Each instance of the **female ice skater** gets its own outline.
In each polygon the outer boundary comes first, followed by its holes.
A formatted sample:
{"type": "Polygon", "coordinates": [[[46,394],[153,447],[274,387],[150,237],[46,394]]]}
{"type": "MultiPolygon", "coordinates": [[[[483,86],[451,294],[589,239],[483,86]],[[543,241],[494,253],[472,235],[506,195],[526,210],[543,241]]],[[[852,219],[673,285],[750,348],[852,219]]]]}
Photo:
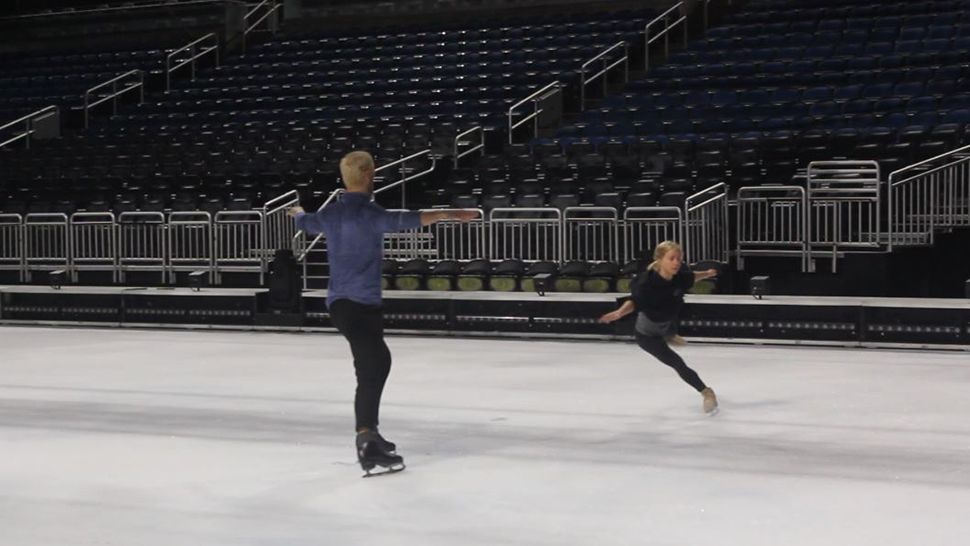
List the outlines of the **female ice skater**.
{"type": "Polygon", "coordinates": [[[694,273],[682,260],[683,254],[680,245],[672,241],[664,241],[655,248],[653,262],[637,277],[632,286],[631,295],[617,310],[604,314],[599,320],[604,323],[611,323],[633,312],[638,311],[635,328],[637,344],[645,351],[675,370],[681,378],[699,392],[703,398],[703,410],[710,415],[717,410],[718,404],[714,391],[705,385],[696,372],[687,366],[681,357],[669,347],[668,341],[679,340],[675,328],[677,318],[682,305],[685,292],[692,287],[695,281],[715,277],[718,271],[714,269],[694,273]]]}

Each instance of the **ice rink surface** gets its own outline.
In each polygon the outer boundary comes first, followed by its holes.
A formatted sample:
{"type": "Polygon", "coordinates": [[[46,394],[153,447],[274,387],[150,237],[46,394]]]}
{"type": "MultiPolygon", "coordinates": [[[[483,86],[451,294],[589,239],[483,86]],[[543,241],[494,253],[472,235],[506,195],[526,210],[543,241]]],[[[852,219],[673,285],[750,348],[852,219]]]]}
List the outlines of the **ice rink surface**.
{"type": "Polygon", "coordinates": [[[383,405],[382,433],[397,444],[409,467],[401,474],[363,480],[354,458],[352,409],[353,375],[347,344],[338,335],[4,327],[0,329],[0,542],[3,546],[442,545],[688,545],[803,546],[965,544],[970,530],[970,357],[967,353],[693,344],[678,350],[719,395],[723,411],[713,418],[701,413],[701,396],[631,343],[388,337],[395,363],[383,405]]]}

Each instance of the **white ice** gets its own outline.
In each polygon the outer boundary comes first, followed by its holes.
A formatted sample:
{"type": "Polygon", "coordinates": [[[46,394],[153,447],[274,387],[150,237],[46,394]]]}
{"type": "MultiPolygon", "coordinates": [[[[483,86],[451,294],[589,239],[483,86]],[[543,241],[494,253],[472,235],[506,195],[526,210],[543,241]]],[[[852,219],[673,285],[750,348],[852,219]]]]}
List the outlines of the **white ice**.
{"type": "Polygon", "coordinates": [[[669,370],[629,343],[390,337],[394,366],[383,406],[382,430],[407,459],[406,472],[363,480],[354,459],[352,410],[353,376],[347,345],[336,335],[4,327],[0,331],[0,543],[5,546],[440,545],[745,545],[964,545],[970,532],[970,362],[966,353],[697,345],[681,349],[686,359],[719,394],[723,411],[712,419],[701,413],[701,398],[669,370]]]}

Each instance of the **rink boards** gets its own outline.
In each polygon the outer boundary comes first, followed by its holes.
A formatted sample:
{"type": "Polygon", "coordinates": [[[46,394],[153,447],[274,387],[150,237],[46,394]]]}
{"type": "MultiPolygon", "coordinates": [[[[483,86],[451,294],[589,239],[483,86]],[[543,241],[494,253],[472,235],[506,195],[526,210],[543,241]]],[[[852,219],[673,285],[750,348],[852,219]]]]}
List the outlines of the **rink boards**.
{"type": "MultiPolygon", "coordinates": [[[[737,295],[689,295],[680,321],[680,334],[698,341],[712,341],[892,345],[970,348],[970,299],[935,299],[769,296],[760,299],[737,295]]],[[[0,286],[0,321],[7,324],[43,324],[205,328],[260,330],[311,330],[332,328],[325,304],[326,291],[307,291],[302,298],[302,309],[294,313],[274,312],[267,304],[267,291],[256,289],[224,289],[80,287],[0,286]]],[[[628,338],[633,335],[631,319],[612,325],[598,324],[597,317],[615,308],[623,294],[538,294],[486,292],[389,291],[385,293],[385,325],[388,332],[451,335],[476,335],[583,338],[628,338]]]]}

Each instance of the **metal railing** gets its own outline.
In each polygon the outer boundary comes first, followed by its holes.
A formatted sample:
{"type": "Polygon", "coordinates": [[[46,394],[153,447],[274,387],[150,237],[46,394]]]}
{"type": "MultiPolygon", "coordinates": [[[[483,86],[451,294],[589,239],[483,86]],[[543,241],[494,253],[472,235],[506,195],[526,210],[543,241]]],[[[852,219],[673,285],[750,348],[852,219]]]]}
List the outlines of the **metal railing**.
{"type": "MultiPolygon", "coordinates": [[[[482,258],[487,255],[485,213],[480,209],[475,209],[478,213],[479,217],[468,222],[461,222],[453,220],[445,220],[405,232],[384,234],[384,258],[405,259],[416,259],[469,261],[482,258]]],[[[458,209],[433,209],[420,212],[445,212],[458,209]]]]}
{"type": "Polygon", "coordinates": [[[621,237],[622,255],[624,263],[644,259],[651,259],[654,248],[660,243],[668,240],[683,241],[683,210],[678,207],[631,207],[624,210],[623,216],[619,226],[621,237]]]}
{"type": "Polygon", "coordinates": [[[620,260],[618,210],[612,207],[568,207],[563,210],[564,248],[564,261],[580,260],[598,262],[616,262],[620,260]]]}
{"type": "Polygon", "coordinates": [[[214,244],[213,274],[215,284],[222,284],[222,273],[229,272],[258,273],[260,285],[264,280],[264,275],[267,268],[267,257],[261,246],[266,242],[263,233],[263,215],[261,211],[220,211],[215,214],[213,226],[214,244]]]}
{"type": "Polygon", "coordinates": [[[215,65],[219,66],[219,38],[213,33],[209,33],[204,36],[170,52],[165,59],[165,70],[166,90],[171,90],[171,77],[173,72],[186,66],[190,68],[190,78],[194,81],[196,74],[196,61],[200,58],[210,53],[214,54],[215,60],[215,65]],[[188,57],[175,61],[175,58],[183,54],[188,54],[188,57]]]}
{"type": "MultiPolygon", "coordinates": [[[[466,223],[452,220],[445,220],[411,230],[384,234],[383,249],[385,258],[407,260],[421,258],[431,260],[450,260],[465,261],[479,258],[486,255],[484,212],[478,209],[479,218],[466,223]]],[[[426,209],[418,212],[445,212],[458,209],[426,209]]],[[[390,210],[387,212],[408,212],[404,210],[390,210]]]]}
{"type": "Polygon", "coordinates": [[[609,47],[581,65],[579,70],[580,80],[580,109],[585,110],[587,99],[587,87],[598,79],[602,81],[602,96],[608,95],[609,72],[615,68],[623,66],[623,82],[627,83],[629,79],[629,48],[624,40],[609,47]]]}
{"type": "Polygon", "coordinates": [[[956,227],[970,225],[970,146],[965,146],[957,149],[894,171],[889,175],[887,184],[888,204],[888,242],[890,251],[895,246],[917,246],[933,244],[936,227],[956,227]]]}
{"type": "Polygon", "coordinates": [[[247,12],[244,17],[244,24],[245,28],[241,38],[241,46],[242,54],[245,54],[248,35],[256,30],[264,21],[268,21],[266,31],[275,35],[278,29],[278,13],[282,6],[275,0],[264,0],[247,12]],[[265,10],[265,13],[258,15],[259,10],[265,10]],[[252,21],[255,16],[259,17],[252,21]]]}
{"type": "Polygon", "coordinates": [[[728,185],[720,183],[687,197],[685,202],[684,245],[685,259],[686,263],[696,263],[704,261],[712,261],[728,263],[730,258],[728,209],[728,185]]]}
{"type": "Polygon", "coordinates": [[[457,169],[459,165],[459,160],[476,152],[480,152],[484,156],[485,140],[484,130],[482,126],[477,126],[459,134],[455,137],[453,149],[454,165],[457,169]],[[471,139],[477,133],[478,137],[478,141],[471,139]],[[468,149],[461,149],[467,145],[468,149]]]}
{"type": "Polygon", "coordinates": [[[401,208],[406,208],[406,186],[408,182],[432,173],[437,163],[428,148],[408,156],[380,166],[375,169],[375,186],[379,180],[386,183],[372,192],[375,197],[391,189],[401,187],[401,208]],[[392,182],[385,181],[396,169],[401,178],[392,182]],[[429,161],[431,166],[421,170],[429,161]],[[417,162],[417,168],[413,164],[417,162]]]}
{"type": "Polygon", "coordinates": [[[744,187],[739,189],[737,199],[737,269],[743,270],[745,257],[764,256],[791,256],[799,258],[802,272],[808,272],[814,269],[808,246],[808,202],[805,188],[798,186],[781,186],[744,187]]]}
{"type": "Polygon", "coordinates": [[[297,248],[294,244],[294,238],[297,233],[293,219],[288,216],[287,211],[291,208],[299,205],[300,197],[296,190],[292,190],[265,203],[261,210],[263,225],[263,240],[262,245],[267,259],[278,249],[290,249],[297,253],[297,248]]]}
{"type": "Polygon", "coordinates": [[[837,269],[837,261],[840,252],[849,249],[880,249],[883,243],[880,214],[880,185],[879,164],[874,161],[843,160],[839,161],[816,161],[809,164],[807,171],[807,194],[809,210],[809,248],[812,253],[831,254],[833,274],[837,269]]]}
{"type": "Polygon", "coordinates": [[[207,272],[210,284],[214,280],[212,222],[211,213],[198,211],[174,212],[170,213],[167,221],[168,265],[169,282],[174,282],[178,271],[187,271],[192,272],[202,270],[207,272]]]}
{"type": "MultiPolygon", "coordinates": [[[[155,212],[91,213],[62,214],[0,215],[0,269],[20,272],[21,277],[29,281],[28,272],[65,268],[74,282],[81,270],[110,272],[114,281],[124,283],[131,272],[158,273],[163,284],[177,282],[177,272],[205,270],[214,284],[221,284],[224,272],[238,272],[265,276],[269,255],[263,251],[265,217],[261,210],[219,212],[214,216],[202,211],[155,212]]],[[[516,208],[494,209],[489,216],[477,208],[478,217],[469,222],[445,221],[385,237],[387,255],[391,258],[470,261],[478,259],[564,262],[568,260],[615,261],[640,256],[664,239],[680,240],[683,232],[682,211],[676,207],[627,208],[621,221],[617,209],[610,207],[577,207],[563,211],[553,208],[516,208]]],[[[318,235],[308,244],[298,245],[306,236],[298,231],[291,241],[306,272],[308,252],[315,250],[326,252],[323,235],[318,235]]],[[[336,189],[318,211],[344,193],[336,189]]]]}
{"type": "MultiPolygon", "coordinates": [[[[468,222],[462,222],[451,220],[441,221],[421,229],[430,231],[435,244],[434,260],[449,260],[468,261],[481,258],[487,255],[486,238],[487,228],[484,211],[480,209],[475,209],[478,213],[479,217],[468,222]]],[[[443,209],[446,211],[455,209],[443,209]]]]}
{"type": "MultiPolygon", "coordinates": [[[[63,9],[62,11],[51,11],[39,13],[33,13],[4,17],[0,17],[0,19],[23,19],[25,20],[63,16],[76,16],[92,14],[99,14],[103,13],[108,14],[121,11],[134,11],[149,10],[157,8],[162,8],[171,9],[173,5],[172,0],[161,0],[159,1],[147,2],[130,5],[112,6],[105,6],[93,8],[88,8],[82,7],[63,9]]],[[[221,4],[225,0],[180,0],[176,5],[181,8],[194,5],[221,4]]]]}
{"type": "Polygon", "coordinates": [[[78,281],[78,272],[83,270],[108,272],[112,273],[112,281],[117,283],[119,279],[118,264],[118,232],[114,214],[109,212],[99,213],[78,212],[71,215],[70,220],[71,252],[71,270],[73,283],[78,281]]]}
{"type": "MultiPolygon", "coordinates": [[[[406,186],[408,182],[427,175],[435,170],[435,161],[429,148],[421,151],[380,166],[375,169],[375,184],[379,181],[386,183],[373,191],[374,198],[380,194],[396,188],[401,188],[402,209],[406,202],[406,186]],[[401,178],[387,183],[386,178],[394,178],[389,175],[396,172],[401,178]],[[430,167],[424,168],[430,163],[430,167]]],[[[318,234],[310,241],[306,242],[306,234],[302,231],[296,231],[291,238],[291,245],[298,262],[302,262],[304,275],[304,286],[308,284],[308,256],[313,252],[322,253],[326,251],[323,234],[318,234]]],[[[340,196],[345,190],[336,188],[317,210],[318,212],[340,196]]],[[[291,194],[286,194],[275,200],[281,202],[285,201],[284,197],[291,194]]],[[[282,209],[285,205],[276,205],[274,209],[282,209]]],[[[325,262],[316,265],[327,265],[325,262]]]]}
{"type": "Polygon", "coordinates": [[[26,278],[29,283],[34,271],[47,271],[63,269],[71,273],[71,250],[69,232],[70,225],[68,215],[61,213],[29,213],[24,218],[24,263],[26,278]]]}
{"type": "MultiPolygon", "coordinates": [[[[305,239],[306,234],[301,230],[294,233],[292,246],[295,250],[299,249],[300,253],[294,253],[297,257],[298,261],[304,261],[309,252],[325,237],[323,233],[318,234],[308,244],[300,245],[298,243],[300,239],[305,239]]],[[[323,210],[328,205],[332,202],[339,199],[339,196],[343,194],[345,190],[338,188],[332,192],[324,202],[318,208],[316,212],[323,210]]]]}
{"type": "Polygon", "coordinates": [[[664,47],[664,58],[668,57],[670,50],[670,37],[671,31],[679,25],[683,28],[683,46],[686,47],[688,37],[687,16],[683,2],[679,2],[651,21],[646,24],[644,31],[644,69],[649,71],[650,65],[650,46],[658,40],[663,39],[664,47]],[[664,23],[662,29],[655,33],[653,31],[654,27],[660,23],[664,23]]]}
{"type": "Polygon", "coordinates": [[[17,271],[20,283],[25,280],[23,217],[19,214],[0,214],[0,270],[9,271],[17,271]]]}
{"type": "Polygon", "coordinates": [[[495,208],[489,214],[491,246],[489,258],[493,260],[518,259],[527,262],[548,261],[561,262],[563,255],[563,235],[562,212],[554,208],[495,208]]]}
{"type": "Polygon", "coordinates": [[[561,96],[563,86],[560,82],[554,81],[523,99],[512,105],[507,112],[508,122],[509,144],[514,143],[514,131],[525,124],[531,122],[533,123],[533,137],[538,136],[539,128],[539,116],[545,110],[540,107],[540,103],[558,92],[561,96]],[[532,111],[528,113],[517,112],[517,109],[531,102],[532,104],[532,111]],[[521,119],[515,120],[516,115],[522,116],[521,119]]]}
{"type": "Polygon", "coordinates": [[[162,212],[123,212],[118,217],[119,244],[118,269],[118,277],[121,283],[126,282],[127,273],[133,271],[145,271],[159,274],[163,285],[168,279],[168,268],[167,259],[168,253],[166,217],[162,212]]]}
{"type": "MultiPolygon", "coordinates": [[[[383,256],[387,259],[406,260],[422,258],[427,259],[434,259],[436,252],[433,234],[424,228],[398,232],[392,232],[383,234],[383,256]]],[[[387,212],[406,212],[403,210],[390,210],[387,212]]]]}
{"type": "Polygon", "coordinates": [[[29,148],[31,140],[36,131],[35,126],[38,121],[46,122],[53,116],[58,129],[60,128],[60,110],[58,106],[52,105],[33,112],[8,123],[0,127],[0,139],[6,130],[17,126],[23,123],[23,128],[21,132],[17,133],[10,138],[0,143],[0,148],[21,140],[25,141],[25,148],[29,148]]]}
{"type": "Polygon", "coordinates": [[[112,113],[116,116],[118,98],[127,93],[134,90],[139,90],[139,103],[144,102],[144,71],[135,69],[97,85],[85,91],[83,98],[83,116],[85,129],[89,126],[90,116],[90,110],[95,107],[111,100],[112,106],[112,113]],[[110,91],[101,94],[92,102],[92,97],[96,92],[110,86],[110,91]],[[136,81],[121,82],[132,79],[136,81]]]}
{"type": "MultiPolygon", "coordinates": [[[[308,282],[311,278],[308,274],[308,256],[315,250],[322,253],[327,250],[324,248],[317,248],[318,245],[325,245],[324,237],[323,233],[316,234],[312,240],[308,243],[306,241],[306,235],[304,231],[300,230],[293,235],[291,245],[298,262],[302,264],[303,273],[304,289],[308,288],[308,282]]],[[[345,190],[340,187],[332,192],[324,202],[317,208],[317,212],[322,210],[333,201],[338,200],[345,190]]]]}

